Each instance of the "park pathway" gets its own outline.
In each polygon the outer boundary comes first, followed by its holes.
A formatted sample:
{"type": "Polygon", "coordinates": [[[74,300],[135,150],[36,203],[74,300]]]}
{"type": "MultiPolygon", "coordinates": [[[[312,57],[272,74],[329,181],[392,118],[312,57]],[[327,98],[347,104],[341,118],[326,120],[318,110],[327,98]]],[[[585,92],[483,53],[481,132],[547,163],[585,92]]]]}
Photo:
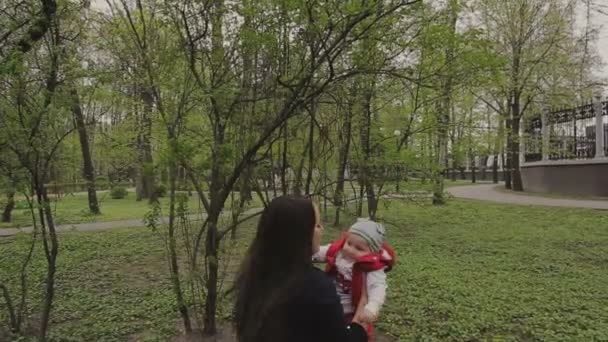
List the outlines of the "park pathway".
{"type": "MultiPolygon", "coordinates": [[[[74,224],[67,224],[57,225],[57,232],[63,232],[70,231],[89,232],[102,231],[116,228],[139,227],[145,227],[144,219],[131,219],[125,220],[99,222],[84,223],[74,224]]],[[[0,238],[12,236],[21,232],[28,233],[32,232],[33,227],[24,227],[22,228],[8,228],[0,229],[0,238]]],[[[206,214],[189,215],[189,220],[194,221],[201,221],[206,218],[206,214]]],[[[246,211],[242,214],[243,218],[247,216],[252,215],[260,211],[262,208],[254,208],[246,211]]],[[[169,219],[168,217],[162,217],[159,222],[167,223],[169,219]]],[[[225,211],[222,215],[229,215],[230,211],[225,211]]]]}
{"type": "Polygon", "coordinates": [[[581,208],[608,210],[608,200],[590,200],[571,198],[554,198],[544,197],[537,195],[531,195],[523,193],[515,193],[503,191],[496,188],[501,185],[491,184],[484,184],[480,185],[472,185],[453,187],[447,189],[448,193],[457,198],[469,199],[509,204],[524,205],[532,205],[554,207],[581,208]]]}
{"type": "MultiPolygon", "coordinates": [[[[450,187],[445,190],[456,198],[477,200],[508,204],[525,205],[532,205],[554,207],[580,208],[608,210],[608,200],[595,200],[556,198],[542,197],[538,195],[530,195],[523,193],[510,193],[496,189],[501,185],[491,184],[478,184],[474,185],[470,185],[450,187]]],[[[127,220],[99,222],[73,224],[65,224],[56,226],[58,232],[74,231],[89,232],[100,231],[117,228],[138,227],[144,227],[145,225],[142,219],[131,219],[127,220]]],[[[8,228],[0,229],[0,237],[6,237],[15,235],[21,232],[30,233],[34,227],[24,227],[22,228],[8,228]]],[[[206,214],[198,214],[189,216],[189,220],[204,220],[206,214]]],[[[261,210],[261,208],[253,208],[242,214],[245,216],[252,215],[261,210]]],[[[163,217],[161,222],[168,223],[168,217],[163,217]]],[[[230,213],[225,211],[224,216],[230,213]]]]}

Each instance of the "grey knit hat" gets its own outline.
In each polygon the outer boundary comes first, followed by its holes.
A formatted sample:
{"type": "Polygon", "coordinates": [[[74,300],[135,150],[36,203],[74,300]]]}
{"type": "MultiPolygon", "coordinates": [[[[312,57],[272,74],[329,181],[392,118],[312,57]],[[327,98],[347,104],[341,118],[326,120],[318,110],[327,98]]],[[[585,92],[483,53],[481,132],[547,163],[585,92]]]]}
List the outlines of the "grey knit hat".
{"type": "Polygon", "coordinates": [[[358,218],[356,222],[350,227],[349,232],[357,235],[364,239],[368,243],[370,247],[373,252],[379,252],[381,248],[384,243],[385,237],[385,229],[383,225],[367,218],[358,218]]]}

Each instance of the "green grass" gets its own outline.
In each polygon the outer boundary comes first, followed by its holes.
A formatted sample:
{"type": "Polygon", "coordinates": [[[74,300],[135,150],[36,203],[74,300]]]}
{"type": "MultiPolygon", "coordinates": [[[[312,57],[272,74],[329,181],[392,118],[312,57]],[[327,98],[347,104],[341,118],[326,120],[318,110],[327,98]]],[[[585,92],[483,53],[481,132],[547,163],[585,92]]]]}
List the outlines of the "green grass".
{"type": "MultiPolygon", "coordinates": [[[[593,341],[608,340],[608,291],[608,213],[602,211],[535,208],[453,200],[448,205],[438,208],[422,204],[393,202],[380,212],[388,226],[388,239],[400,258],[396,267],[389,275],[389,295],[378,327],[401,341],[483,341],[487,340],[526,341],[593,341]]],[[[62,233],[56,298],[51,332],[55,341],[166,341],[177,332],[179,321],[167,273],[163,241],[158,234],[144,228],[135,228],[93,233],[62,233]]],[[[7,279],[14,289],[17,261],[26,249],[27,235],[20,236],[0,241],[0,279],[7,279]]],[[[226,249],[236,257],[230,269],[234,269],[251,238],[253,223],[241,230],[242,240],[226,249]]],[[[41,289],[44,273],[44,263],[39,246],[31,276],[32,288],[41,289]]],[[[225,319],[229,313],[230,301],[222,301],[220,317],[225,319]]],[[[340,235],[340,231],[328,228],[325,241],[340,235]]],[[[0,331],[6,319],[0,303],[0,331]]],[[[40,299],[40,292],[32,290],[33,303],[40,299]]]]}
{"type": "Polygon", "coordinates": [[[608,213],[599,211],[536,208],[458,201],[454,201],[444,207],[394,205],[382,214],[396,225],[389,228],[389,239],[400,257],[398,267],[390,275],[388,304],[380,327],[404,341],[415,340],[438,340],[476,341],[483,340],[560,341],[577,341],[608,340],[608,291],[608,213]]]}
{"type": "MultiPolygon", "coordinates": [[[[177,316],[164,256],[164,244],[159,236],[144,228],[135,228],[93,233],[72,232],[60,235],[61,243],[56,284],[56,295],[51,324],[51,337],[53,341],[124,341],[133,336],[148,336],[150,340],[163,341],[174,333],[177,316]]],[[[20,235],[9,242],[0,240],[0,263],[4,266],[0,269],[0,279],[8,279],[12,289],[16,291],[19,258],[26,253],[27,235],[20,235]]],[[[39,244],[30,276],[32,311],[39,307],[45,272],[45,265],[39,244]]],[[[0,312],[3,327],[6,321],[5,312],[0,312]]]]}
{"type": "Polygon", "coordinates": [[[475,183],[473,183],[469,180],[457,180],[453,181],[449,179],[446,179],[444,184],[446,188],[447,187],[451,187],[464,186],[488,183],[487,181],[478,181],[475,183]]]}
{"type": "MultiPolygon", "coordinates": [[[[135,219],[140,219],[150,210],[150,206],[146,200],[140,201],[135,201],[135,195],[131,190],[125,199],[112,199],[107,191],[98,191],[98,199],[101,210],[101,215],[93,215],[89,213],[87,195],[84,193],[68,194],[51,203],[55,213],[55,224],[72,224],[135,219]]],[[[11,223],[0,223],[0,229],[32,226],[31,214],[24,198],[18,200],[17,208],[13,212],[11,223]]],[[[400,191],[404,192],[413,191],[432,191],[432,185],[430,181],[422,182],[416,178],[405,182],[400,182],[400,191]]],[[[193,211],[200,212],[204,210],[198,200],[198,196],[194,195],[189,197],[189,206],[193,211]]],[[[466,185],[471,185],[471,181],[461,180],[445,180],[445,186],[450,187],[466,185]]],[[[167,216],[169,201],[167,197],[160,199],[163,211],[167,216]]],[[[388,183],[383,187],[383,192],[395,192],[395,183],[388,183]]],[[[256,195],[248,207],[258,207],[262,205],[256,195]]],[[[2,196],[0,200],[0,208],[4,205],[2,196]]],[[[230,207],[229,199],[226,204],[226,208],[230,207]]],[[[350,193],[351,189],[347,187],[346,192],[350,193]]]]}
{"type": "MultiPolygon", "coordinates": [[[[91,215],[88,209],[88,202],[87,195],[83,193],[79,193],[72,195],[67,195],[52,203],[52,207],[55,213],[55,224],[68,224],[111,221],[143,218],[146,213],[150,210],[150,206],[147,200],[136,201],[134,192],[129,192],[126,198],[122,199],[112,199],[107,192],[99,192],[98,195],[101,211],[101,215],[91,215]]],[[[18,203],[18,209],[13,210],[13,220],[9,223],[0,223],[0,228],[32,226],[31,214],[24,199],[18,203]]],[[[198,200],[198,196],[194,195],[189,197],[189,208],[195,212],[202,212],[204,209],[198,200]]],[[[160,199],[164,215],[168,215],[169,200],[167,196],[160,199]]],[[[250,205],[258,205],[259,200],[254,199],[250,205]]],[[[227,207],[229,207],[230,201],[227,201],[227,207]]]]}
{"type": "MultiPolygon", "coordinates": [[[[60,234],[60,252],[57,263],[56,294],[52,315],[50,337],[52,342],[100,341],[107,342],[130,341],[167,341],[180,334],[181,322],[176,306],[166,254],[166,241],[161,230],[153,231],[147,228],[120,228],[99,232],[68,232],[60,234]]],[[[6,281],[16,298],[19,288],[20,265],[29,248],[30,235],[22,233],[13,237],[0,239],[0,281],[6,281]]],[[[250,220],[243,224],[238,231],[238,240],[232,241],[228,236],[221,245],[220,290],[223,294],[230,286],[233,276],[252,237],[255,220],[250,220]]],[[[33,336],[38,330],[36,314],[41,306],[46,270],[46,261],[39,241],[28,273],[30,304],[30,326],[26,326],[26,334],[33,336]]],[[[0,298],[0,341],[8,340],[8,333],[5,329],[7,320],[4,302],[0,298]]],[[[226,319],[231,313],[231,301],[224,297],[219,300],[218,317],[226,319]]],[[[191,313],[193,320],[202,316],[202,311],[191,313]]],[[[180,263],[183,270],[186,266],[184,260],[185,254],[181,254],[180,263]]],[[[178,239],[178,251],[184,252],[182,240],[178,239]]],[[[185,289],[187,300],[192,300],[189,290],[185,289]]]]}
{"type": "MultiPolygon", "coordinates": [[[[428,180],[423,181],[420,179],[410,179],[407,181],[399,181],[399,192],[405,193],[412,192],[429,192],[433,191],[433,187],[434,185],[432,181],[427,179],[428,180]]],[[[473,183],[469,180],[462,180],[460,179],[453,181],[449,179],[445,179],[444,184],[445,188],[452,187],[479,184],[481,183],[473,183]]],[[[384,183],[382,190],[382,193],[392,193],[397,192],[397,183],[393,181],[384,183]]],[[[346,193],[352,193],[350,185],[346,185],[346,193]]]]}

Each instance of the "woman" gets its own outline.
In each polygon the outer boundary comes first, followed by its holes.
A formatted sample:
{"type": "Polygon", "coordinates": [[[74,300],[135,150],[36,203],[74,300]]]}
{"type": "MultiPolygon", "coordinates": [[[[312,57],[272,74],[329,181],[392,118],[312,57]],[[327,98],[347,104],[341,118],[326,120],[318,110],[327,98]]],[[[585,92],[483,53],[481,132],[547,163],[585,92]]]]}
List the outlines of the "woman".
{"type": "Polygon", "coordinates": [[[235,286],[236,291],[235,322],[239,342],[335,342],[366,341],[367,337],[364,329],[355,323],[349,328],[344,322],[342,308],[331,280],[321,271],[312,266],[311,256],[318,251],[323,230],[318,209],[311,200],[303,197],[283,196],[273,200],[263,212],[258,225],[257,233],[244,261],[235,286]]]}

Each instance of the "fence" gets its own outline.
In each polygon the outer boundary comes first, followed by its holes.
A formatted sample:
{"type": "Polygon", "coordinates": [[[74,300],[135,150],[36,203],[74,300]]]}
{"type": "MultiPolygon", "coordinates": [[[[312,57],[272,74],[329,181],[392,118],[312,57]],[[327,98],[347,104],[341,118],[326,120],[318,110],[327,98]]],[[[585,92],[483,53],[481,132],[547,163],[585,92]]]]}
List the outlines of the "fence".
{"type": "Polygon", "coordinates": [[[537,162],[544,159],[551,160],[570,160],[574,159],[585,160],[608,155],[608,100],[600,103],[591,103],[576,107],[549,112],[544,115],[539,115],[529,120],[525,130],[525,149],[524,158],[525,162],[537,162]],[[599,132],[596,128],[597,123],[601,123],[603,131],[601,145],[595,140],[599,132]],[[602,153],[596,153],[599,145],[602,153]]]}

